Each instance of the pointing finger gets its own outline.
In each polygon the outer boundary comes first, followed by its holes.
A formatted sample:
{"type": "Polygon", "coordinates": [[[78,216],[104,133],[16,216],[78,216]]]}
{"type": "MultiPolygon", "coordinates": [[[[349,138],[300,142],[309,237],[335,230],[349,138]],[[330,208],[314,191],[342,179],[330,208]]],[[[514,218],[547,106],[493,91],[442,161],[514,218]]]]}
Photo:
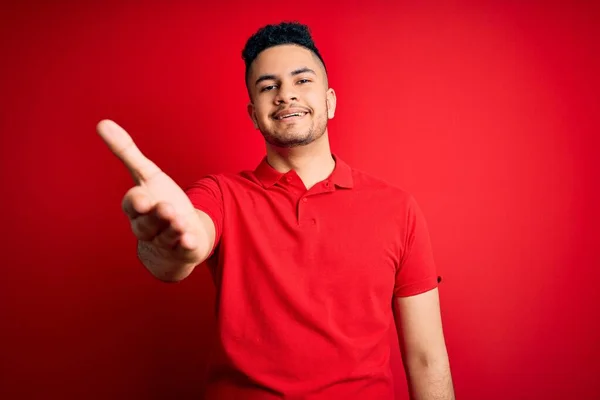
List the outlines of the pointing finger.
{"type": "Polygon", "coordinates": [[[115,155],[126,165],[136,183],[148,179],[153,175],[161,171],[158,166],[143,155],[143,154],[137,147],[128,133],[116,123],[110,120],[101,120],[97,126],[97,132],[115,155]]]}

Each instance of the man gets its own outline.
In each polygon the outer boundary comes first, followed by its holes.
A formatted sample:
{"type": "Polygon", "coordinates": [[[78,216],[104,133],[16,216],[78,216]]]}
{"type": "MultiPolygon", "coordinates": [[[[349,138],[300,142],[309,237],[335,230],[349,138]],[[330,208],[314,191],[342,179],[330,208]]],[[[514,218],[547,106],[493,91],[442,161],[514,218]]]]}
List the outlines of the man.
{"type": "Polygon", "coordinates": [[[137,184],[123,198],[123,208],[139,241],[139,260],[159,279],[170,282],[185,279],[197,265],[207,261],[217,288],[218,347],[212,364],[206,399],[393,399],[393,383],[389,364],[390,346],[388,333],[395,317],[411,398],[421,400],[454,399],[452,382],[440,315],[436,274],[426,225],[415,201],[409,194],[349,166],[329,149],[327,121],[335,116],[336,93],[328,84],[326,68],[306,26],[292,22],[263,27],[249,39],[243,51],[250,102],[247,109],[251,119],[266,141],[266,156],[255,170],[234,174],[216,174],[199,179],[185,192],[139,151],[127,133],[112,121],[100,121],[97,130],[112,151],[125,163],[137,184]]]}

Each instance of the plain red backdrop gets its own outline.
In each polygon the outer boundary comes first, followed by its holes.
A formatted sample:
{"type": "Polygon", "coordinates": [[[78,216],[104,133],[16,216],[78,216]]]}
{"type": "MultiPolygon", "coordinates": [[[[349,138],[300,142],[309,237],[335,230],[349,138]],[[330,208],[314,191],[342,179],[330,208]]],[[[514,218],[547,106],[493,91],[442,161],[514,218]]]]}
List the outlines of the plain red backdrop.
{"type": "MultiPolygon", "coordinates": [[[[54,398],[69,399],[198,399],[213,330],[214,289],[204,267],[178,285],[163,284],[152,278],[136,260],[135,242],[119,206],[122,196],[132,183],[126,171],[95,134],[95,125],[101,118],[112,118],[128,129],[144,152],[183,186],[206,173],[254,168],[264,153],[263,141],[247,117],[241,50],[247,37],[263,24],[294,19],[309,24],[329,67],[331,85],[337,90],[338,110],[330,128],[333,149],[352,165],[397,184],[415,195],[428,219],[440,274],[445,278],[440,289],[445,330],[458,399],[598,399],[600,395],[599,268],[598,114],[599,110],[598,7],[591,2],[531,3],[524,7],[517,2],[405,3],[374,0],[362,3],[246,2],[171,2],[71,3],[3,5],[1,14],[0,113],[3,240],[0,288],[0,397],[4,399],[54,398]]],[[[398,350],[394,342],[393,360],[399,400],[408,398],[398,350]]]]}

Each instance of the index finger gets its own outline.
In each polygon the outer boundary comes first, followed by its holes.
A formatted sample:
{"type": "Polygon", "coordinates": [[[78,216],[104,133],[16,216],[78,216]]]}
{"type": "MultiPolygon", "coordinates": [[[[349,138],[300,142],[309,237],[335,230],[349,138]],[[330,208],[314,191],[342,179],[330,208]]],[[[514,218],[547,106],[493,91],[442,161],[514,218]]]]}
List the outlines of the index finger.
{"type": "Polygon", "coordinates": [[[97,126],[97,132],[115,155],[126,165],[132,175],[134,180],[138,183],[149,178],[160,171],[157,165],[147,158],[146,158],[133,141],[130,135],[121,127],[113,121],[109,120],[101,120],[97,126]]]}

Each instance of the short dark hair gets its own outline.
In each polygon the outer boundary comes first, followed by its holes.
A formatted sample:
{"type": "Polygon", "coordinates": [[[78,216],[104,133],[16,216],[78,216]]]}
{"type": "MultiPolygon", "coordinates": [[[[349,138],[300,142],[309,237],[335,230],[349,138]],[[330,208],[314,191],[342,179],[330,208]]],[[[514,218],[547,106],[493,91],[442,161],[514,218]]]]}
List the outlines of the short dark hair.
{"type": "Polygon", "coordinates": [[[267,49],[278,45],[291,44],[298,45],[312,51],[318,57],[326,71],[325,63],[313,40],[308,26],[297,22],[282,22],[276,25],[267,25],[261,28],[248,39],[242,53],[246,68],[245,73],[246,82],[247,80],[251,64],[261,52],[267,49]]]}

